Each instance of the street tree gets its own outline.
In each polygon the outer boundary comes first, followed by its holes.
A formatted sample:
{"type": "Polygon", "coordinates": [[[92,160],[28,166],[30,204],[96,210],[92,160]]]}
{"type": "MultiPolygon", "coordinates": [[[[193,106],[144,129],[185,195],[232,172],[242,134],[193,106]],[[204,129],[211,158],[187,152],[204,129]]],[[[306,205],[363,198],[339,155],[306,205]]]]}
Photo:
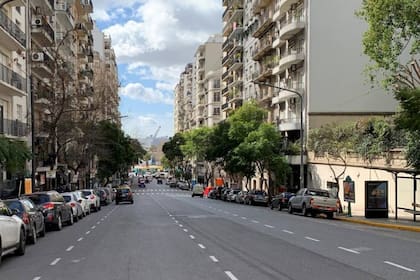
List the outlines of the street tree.
{"type": "Polygon", "coordinates": [[[17,175],[17,173],[22,173],[25,169],[26,161],[31,159],[31,155],[30,150],[24,142],[12,140],[0,135],[0,170],[4,169],[7,172],[11,175],[17,175]]]}
{"type": "Polygon", "coordinates": [[[162,150],[169,164],[174,173],[178,177],[182,175],[182,172],[175,172],[178,170],[183,170],[183,171],[187,169],[185,158],[185,157],[181,149],[181,147],[185,142],[185,140],[182,134],[183,133],[177,133],[172,137],[170,137],[168,141],[162,146],[162,150]]]}

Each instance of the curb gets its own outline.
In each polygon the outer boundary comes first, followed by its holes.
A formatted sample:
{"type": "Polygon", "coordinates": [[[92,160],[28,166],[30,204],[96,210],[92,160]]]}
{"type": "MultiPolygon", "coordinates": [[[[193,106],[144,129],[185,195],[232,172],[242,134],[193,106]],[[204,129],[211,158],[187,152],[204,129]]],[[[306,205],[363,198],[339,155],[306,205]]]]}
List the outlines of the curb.
{"type": "Polygon", "coordinates": [[[411,226],[396,224],[392,224],[382,223],[364,220],[352,218],[339,217],[335,217],[335,219],[341,221],[350,223],[354,223],[368,225],[372,226],[385,228],[402,230],[416,232],[420,232],[420,226],[411,226]]]}

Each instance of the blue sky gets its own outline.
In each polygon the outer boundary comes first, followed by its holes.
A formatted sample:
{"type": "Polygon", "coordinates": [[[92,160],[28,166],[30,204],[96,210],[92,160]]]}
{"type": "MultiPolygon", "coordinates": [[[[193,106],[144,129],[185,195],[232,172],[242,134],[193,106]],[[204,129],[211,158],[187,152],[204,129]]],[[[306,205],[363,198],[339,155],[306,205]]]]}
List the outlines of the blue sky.
{"type": "Polygon", "coordinates": [[[112,38],[112,44],[116,53],[121,87],[119,93],[121,98],[120,105],[120,114],[129,116],[122,119],[124,131],[132,137],[138,138],[150,136],[161,126],[158,136],[171,136],[173,132],[173,90],[186,64],[192,61],[195,52],[199,44],[205,42],[210,35],[222,32],[222,0],[93,0],[94,13],[93,17],[98,27],[112,38]]]}

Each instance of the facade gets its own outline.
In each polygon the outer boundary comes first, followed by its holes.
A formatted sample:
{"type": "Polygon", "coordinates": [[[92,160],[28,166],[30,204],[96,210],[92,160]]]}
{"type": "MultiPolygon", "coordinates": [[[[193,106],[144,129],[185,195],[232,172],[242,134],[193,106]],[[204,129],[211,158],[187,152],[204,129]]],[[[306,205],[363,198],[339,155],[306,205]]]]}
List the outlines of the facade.
{"type": "MultiPolygon", "coordinates": [[[[28,108],[30,103],[30,93],[27,82],[27,51],[26,6],[16,6],[18,3],[9,3],[0,10],[0,69],[0,135],[10,139],[25,142],[30,145],[28,134],[28,124],[30,121],[28,108]]],[[[14,186],[17,181],[0,166],[0,195],[3,188],[9,188],[14,186]]]]}
{"type": "Polygon", "coordinates": [[[190,129],[190,121],[192,114],[193,109],[192,104],[192,96],[193,64],[189,62],[186,66],[184,71],[180,75],[179,83],[175,87],[174,91],[175,95],[174,102],[175,102],[174,107],[174,129],[175,133],[180,132],[186,131],[190,129]]]}

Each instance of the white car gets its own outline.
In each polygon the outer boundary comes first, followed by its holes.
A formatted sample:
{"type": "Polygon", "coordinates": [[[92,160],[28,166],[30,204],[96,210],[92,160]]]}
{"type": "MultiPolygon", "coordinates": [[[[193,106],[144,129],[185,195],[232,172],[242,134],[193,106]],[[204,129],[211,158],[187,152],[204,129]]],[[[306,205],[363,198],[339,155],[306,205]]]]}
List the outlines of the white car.
{"type": "Polygon", "coordinates": [[[74,191],[73,193],[76,195],[77,199],[77,200],[81,205],[85,216],[90,214],[91,212],[89,201],[86,197],[85,199],[81,191],[74,191]]]}
{"type": "Polygon", "coordinates": [[[90,209],[95,211],[96,212],[100,210],[101,210],[100,198],[99,196],[94,189],[84,189],[82,190],[81,190],[83,197],[84,197],[89,200],[90,209]]]}
{"type": "Polygon", "coordinates": [[[68,193],[63,193],[61,194],[63,197],[67,205],[69,205],[72,209],[74,220],[76,222],[80,219],[82,219],[85,215],[85,213],[81,204],[78,200],[77,196],[72,192],[66,192],[68,193]]]}
{"type": "Polygon", "coordinates": [[[15,252],[18,255],[24,255],[25,251],[26,239],[26,235],[25,226],[22,220],[9,209],[4,203],[5,202],[0,201],[0,263],[1,261],[1,257],[7,254],[15,252]]]}

